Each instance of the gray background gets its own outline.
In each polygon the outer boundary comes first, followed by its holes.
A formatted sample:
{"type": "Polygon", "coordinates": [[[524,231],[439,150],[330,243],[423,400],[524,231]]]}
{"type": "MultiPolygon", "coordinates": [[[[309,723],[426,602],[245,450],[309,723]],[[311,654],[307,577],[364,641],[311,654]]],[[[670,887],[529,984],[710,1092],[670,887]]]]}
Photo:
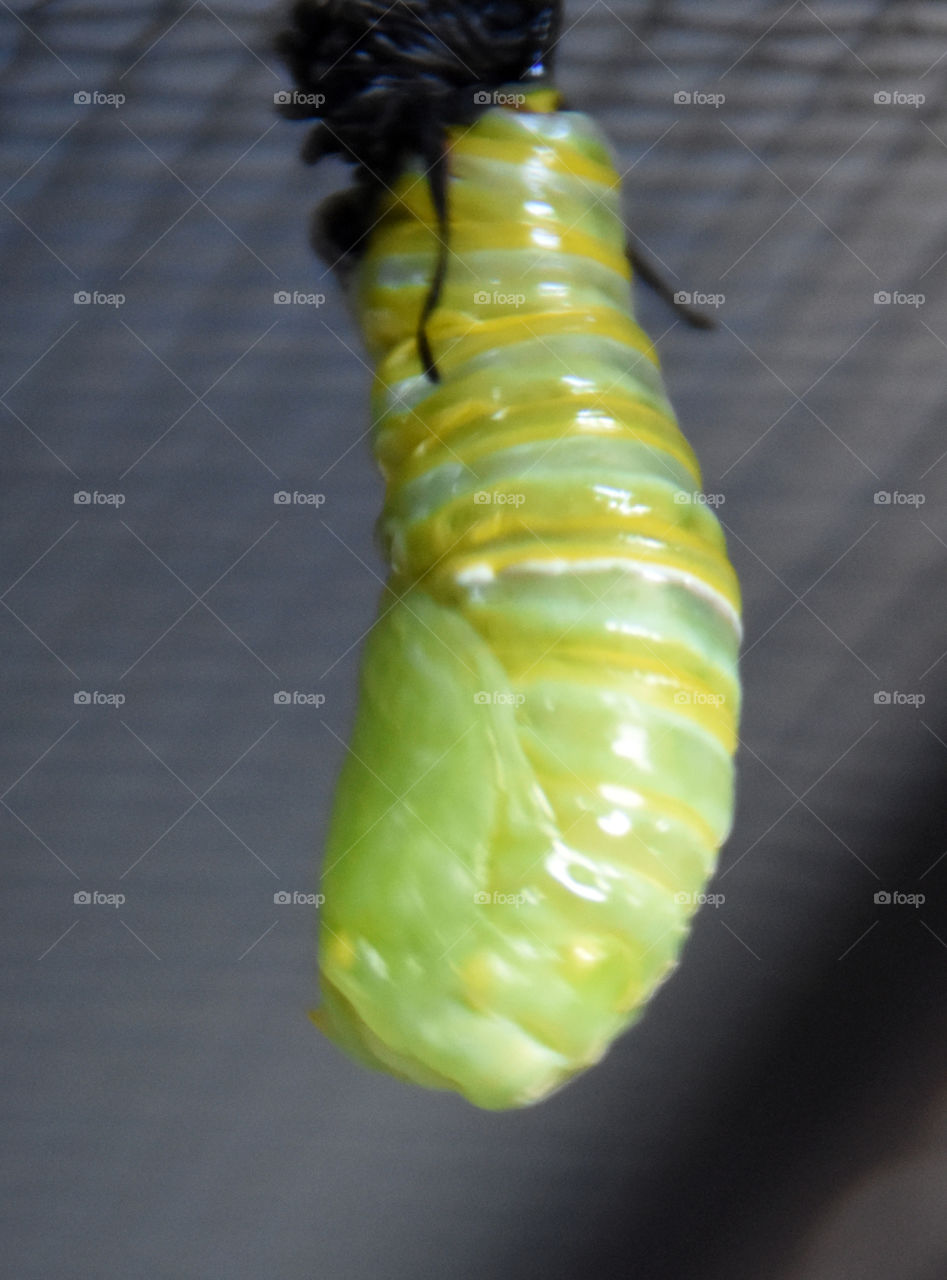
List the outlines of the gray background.
{"type": "Polygon", "coordinates": [[[545,1105],[496,1115],[362,1071],[321,1040],[304,1017],[315,993],[313,908],[274,905],[275,891],[313,891],[332,787],[352,720],[359,645],[374,616],[384,570],[372,539],[382,491],[367,448],[369,373],[338,290],[306,248],[309,209],[345,180],[341,165],[307,171],[296,159],[304,128],[275,120],[272,96],[287,83],[268,47],[277,22],[262,3],[19,3],[4,16],[2,237],[4,454],[2,826],[6,1273],[17,1277],[424,1277],[624,1275],[791,1279],[941,1277],[947,1273],[945,1031],[947,959],[943,569],[947,524],[945,229],[947,9],[932,3],[570,3],[559,78],[574,104],[595,113],[616,147],[633,232],[681,290],[725,295],[714,334],[690,333],[652,296],[639,297],[683,425],[702,461],[745,592],[746,658],[738,820],[714,886],[726,902],[700,914],[682,968],[602,1065],[545,1105]],[[277,690],[324,693],[324,706],[275,705],[277,690]],[[323,506],[275,505],[277,490],[324,494],[323,506]],[[324,293],[323,305],[273,303],[276,290],[324,293]],[[126,895],[120,907],[73,902],[80,891],[126,895]],[[125,295],[121,306],[73,302],[80,290],[125,295]],[[924,305],[875,303],[881,290],[925,295],[924,305]],[[922,907],[874,901],[881,891],[925,895],[922,907]],[[723,105],[674,102],[679,92],[724,94],[723,105]],[[125,95],[121,106],[73,101],[78,92],[125,95]],[[874,101],[878,92],[925,95],[922,106],[874,101]],[[123,695],[122,706],[73,701],[77,692],[123,695]],[[78,492],[124,495],[124,504],[73,502],[78,492]],[[879,690],[926,698],[878,705],[879,690]],[[880,505],[878,490],[923,497],[880,505]]]}

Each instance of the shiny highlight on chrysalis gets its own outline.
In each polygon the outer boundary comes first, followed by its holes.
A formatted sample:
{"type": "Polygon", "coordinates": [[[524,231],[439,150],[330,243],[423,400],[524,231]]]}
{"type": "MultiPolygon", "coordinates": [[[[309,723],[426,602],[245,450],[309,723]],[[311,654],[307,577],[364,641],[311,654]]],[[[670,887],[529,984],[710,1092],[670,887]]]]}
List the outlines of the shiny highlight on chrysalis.
{"type": "Polygon", "coordinates": [[[323,871],[318,1026],[359,1061],[415,1083],[458,1092],[482,1108],[512,1108],[539,1101],[596,1062],[638,1016],[675,963],[732,818],[738,712],[739,593],[718,520],[702,497],[698,463],[675,422],[651,343],[634,320],[617,175],[599,131],[585,114],[563,109],[548,74],[558,15],[550,4],[401,3],[387,19],[384,5],[303,2],[282,47],[302,91],[323,86],[322,139],[309,154],[337,150],[358,163],[356,187],[324,210],[317,233],[324,252],[340,258],[376,376],[372,396],[373,448],[387,485],[381,528],[392,574],[364,654],[356,726],[336,795],[323,871]],[[445,262],[434,306],[426,305],[439,258],[445,262]],[[431,147],[440,159],[442,190],[431,179],[431,147]]]}

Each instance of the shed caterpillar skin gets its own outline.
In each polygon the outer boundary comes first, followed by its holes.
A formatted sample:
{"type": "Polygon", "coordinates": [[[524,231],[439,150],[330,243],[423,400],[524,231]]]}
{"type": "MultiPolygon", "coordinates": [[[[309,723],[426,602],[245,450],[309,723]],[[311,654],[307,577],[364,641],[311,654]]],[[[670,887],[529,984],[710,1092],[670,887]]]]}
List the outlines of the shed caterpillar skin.
{"type": "MultiPolygon", "coordinates": [[[[391,567],[390,588],[365,648],[356,729],[338,786],[324,863],[320,950],[322,1005],[313,1018],[324,1032],[360,1061],[421,1085],[458,1091],[477,1106],[499,1110],[537,1102],[601,1058],[676,963],[690,920],[731,823],[738,710],[739,595],[718,520],[700,497],[700,470],[668,403],[653,347],[633,319],[617,175],[599,131],[586,115],[562,109],[527,40],[521,69],[466,118],[440,123],[449,242],[446,272],[424,333],[436,367],[428,370],[418,333],[443,237],[423,134],[409,136],[390,180],[361,180],[371,230],[348,260],[352,298],[376,372],[372,402],[373,448],[388,485],[381,527],[391,567]]],[[[311,29],[285,45],[300,85],[313,84],[313,24],[337,22],[338,4],[301,5],[311,29]]],[[[523,3],[519,25],[551,41],[555,14],[523,3]]],[[[420,3],[399,5],[402,20],[430,11],[420,3]]],[[[323,117],[333,127],[329,91],[323,117]]]]}

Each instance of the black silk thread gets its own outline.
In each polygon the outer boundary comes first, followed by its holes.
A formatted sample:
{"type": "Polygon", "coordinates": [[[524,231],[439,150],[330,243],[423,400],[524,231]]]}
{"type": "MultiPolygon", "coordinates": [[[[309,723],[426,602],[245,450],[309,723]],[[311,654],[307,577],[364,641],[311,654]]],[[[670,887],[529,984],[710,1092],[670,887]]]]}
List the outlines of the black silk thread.
{"type": "Polygon", "coordinates": [[[449,248],[449,229],[447,163],[443,140],[438,138],[427,174],[428,186],[437,222],[438,251],[434,270],[420,314],[417,329],[417,342],[419,357],[425,373],[431,382],[438,383],[440,378],[430,346],[427,330],[428,321],[439,303],[447,269],[449,248]]]}

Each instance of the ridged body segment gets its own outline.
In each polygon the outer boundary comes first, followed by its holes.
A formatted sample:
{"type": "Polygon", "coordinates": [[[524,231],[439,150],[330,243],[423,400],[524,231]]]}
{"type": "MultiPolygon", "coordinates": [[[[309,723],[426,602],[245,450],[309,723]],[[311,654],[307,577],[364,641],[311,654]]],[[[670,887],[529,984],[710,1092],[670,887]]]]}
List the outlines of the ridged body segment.
{"type": "Polygon", "coordinates": [[[539,1099],[596,1059],[633,1019],[677,958],[691,913],[731,822],[738,709],[739,596],[717,518],[699,498],[700,472],[667,400],[654,351],[633,318],[617,177],[596,127],[582,114],[536,109],[493,108],[449,139],[450,254],[443,294],[427,328],[442,382],[433,384],[420,369],[415,331],[436,255],[435,219],[421,168],[407,170],[383,204],[355,285],[358,314],[377,372],[373,401],[374,448],[388,485],[381,530],[392,565],[391,589],[367,646],[353,749],[340,781],[325,867],[320,1026],[362,1059],[424,1084],[456,1089],[482,1107],[510,1107],[539,1099]]]}

